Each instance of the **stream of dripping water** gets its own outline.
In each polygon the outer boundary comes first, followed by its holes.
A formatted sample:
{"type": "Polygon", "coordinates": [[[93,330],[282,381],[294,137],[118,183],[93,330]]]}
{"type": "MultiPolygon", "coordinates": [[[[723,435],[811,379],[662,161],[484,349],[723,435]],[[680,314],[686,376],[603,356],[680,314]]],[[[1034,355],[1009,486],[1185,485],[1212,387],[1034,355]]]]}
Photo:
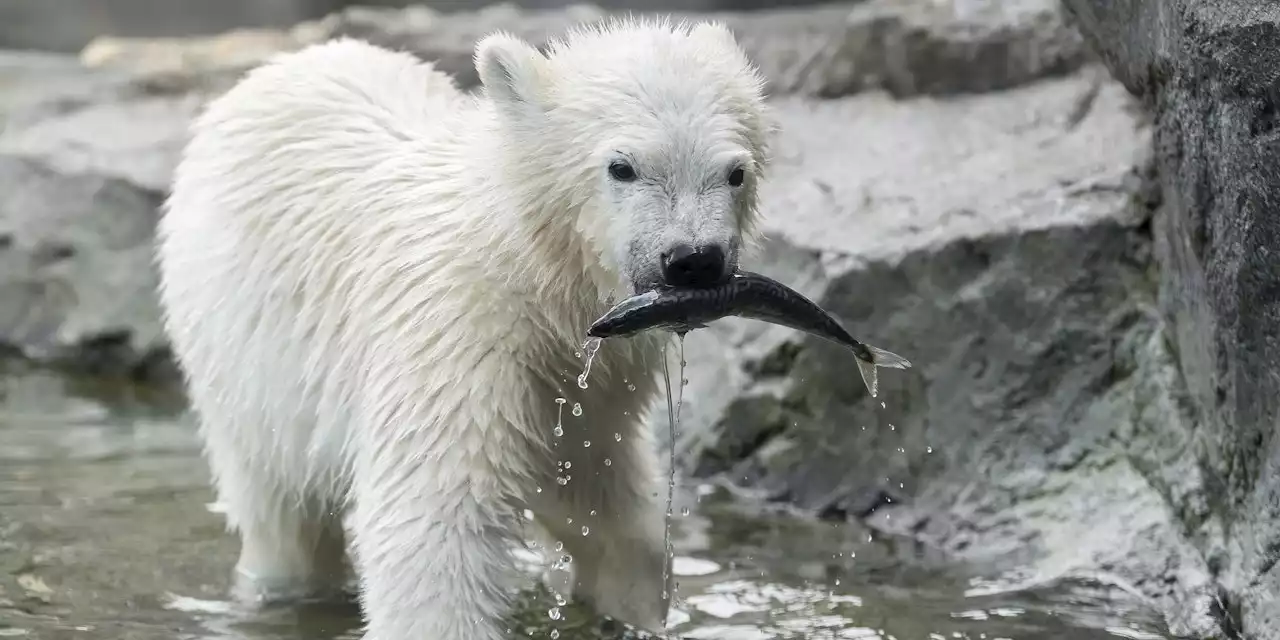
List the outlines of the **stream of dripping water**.
{"type": "Polygon", "coordinates": [[[679,376],[677,389],[679,394],[673,398],[669,362],[666,345],[663,354],[663,370],[669,421],[668,454],[668,482],[667,505],[665,514],[664,543],[665,555],[663,581],[664,585],[663,598],[674,600],[675,591],[671,574],[671,564],[674,558],[674,551],[671,533],[672,528],[674,493],[676,481],[676,441],[683,398],[685,362],[684,349],[684,333],[678,333],[679,376]]]}
{"type": "MultiPolygon", "coordinates": [[[[679,360],[678,381],[675,395],[672,391],[668,346],[663,347],[663,371],[669,420],[668,455],[668,488],[664,527],[664,551],[666,558],[663,575],[663,598],[674,600],[675,591],[671,573],[671,564],[675,558],[671,532],[672,527],[674,496],[676,481],[676,439],[679,433],[680,415],[683,402],[683,394],[686,383],[684,376],[686,365],[684,349],[684,333],[678,333],[678,352],[679,360]]],[[[602,343],[601,338],[590,338],[582,345],[579,357],[585,357],[584,369],[577,379],[577,383],[580,389],[588,389],[588,379],[593,361],[602,343]]],[[[558,416],[556,435],[561,435],[558,416]]],[[[578,408],[575,404],[574,415],[580,415],[578,408]]],[[[557,399],[557,403],[563,403],[563,399],[557,399]]]]}
{"type": "Polygon", "coordinates": [[[588,379],[593,361],[602,343],[602,338],[590,338],[582,345],[582,351],[585,355],[585,363],[583,372],[578,376],[577,381],[579,388],[584,389],[588,388],[588,379]]]}

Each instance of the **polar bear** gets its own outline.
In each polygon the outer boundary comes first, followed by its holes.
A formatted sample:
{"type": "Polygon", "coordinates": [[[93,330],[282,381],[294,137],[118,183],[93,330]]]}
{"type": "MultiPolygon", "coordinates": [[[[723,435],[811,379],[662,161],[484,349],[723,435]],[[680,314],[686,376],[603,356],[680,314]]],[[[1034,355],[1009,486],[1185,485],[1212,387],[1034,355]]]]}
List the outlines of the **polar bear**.
{"type": "Polygon", "coordinates": [[[666,623],[669,557],[664,548],[665,489],[653,441],[640,418],[658,391],[666,333],[604,343],[584,389],[576,383],[585,331],[612,299],[663,284],[701,286],[726,278],[756,236],[757,187],[767,165],[770,128],[760,75],[723,24],[617,19],[574,29],[542,52],[508,33],[489,34],[474,49],[482,91],[470,95],[426,61],[347,38],[276,56],[208,105],[192,126],[159,227],[157,259],[165,324],[183,372],[227,525],[241,538],[233,593],[251,603],[311,598],[343,584],[355,569],[368,640],[494,640],[504,636],[515,563],[509,552],[522,536],[524,510],[572,556],[572,594],[606,615],[655,631],[666,623]]]}

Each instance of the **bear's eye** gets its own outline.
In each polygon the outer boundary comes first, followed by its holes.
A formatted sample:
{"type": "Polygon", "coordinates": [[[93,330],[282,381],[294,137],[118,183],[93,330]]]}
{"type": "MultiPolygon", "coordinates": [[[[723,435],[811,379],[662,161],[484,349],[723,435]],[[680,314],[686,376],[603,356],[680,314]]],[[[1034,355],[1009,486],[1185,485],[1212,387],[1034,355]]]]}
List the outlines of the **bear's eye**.
{"type": "Polygon", "coordinates": [[[610,176],[614,179],[623,182],[629,182],[636,179],[636,174],[632,166],[626,162],[616,161],[609,165],[608,170],[610,176]]]}
{"type": "Polygon", "coordinates": [[[728,184],[732,187],[739,187],[744,183],[745,177],[745,171],[741,168],[736,168],[728,175],[728,184]]]}

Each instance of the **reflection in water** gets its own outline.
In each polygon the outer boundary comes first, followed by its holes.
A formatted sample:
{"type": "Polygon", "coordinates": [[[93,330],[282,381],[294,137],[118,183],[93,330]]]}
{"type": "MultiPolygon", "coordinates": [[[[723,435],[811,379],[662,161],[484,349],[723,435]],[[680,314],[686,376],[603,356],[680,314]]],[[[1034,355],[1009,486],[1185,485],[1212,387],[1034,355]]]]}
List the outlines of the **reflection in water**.
{"type": "MultiPolygon", "coordinates": [[[[81,386],[53,376],[11,373],[0,378],[0,638],[126,640],[181,639],[200,640],[356,640],[359,636],[359,607],[353,603],[319,603],[254,612],[243,610],[223,598],[236,549],[207,487],[207,474],[190,420],[175,415],[173,398],[143,397],[138,389],[81,386]]],[[[752,510],[703,487],[677,496],[675,534],[677,598],[671,618],[681,637],[732,640],[803,638],[911,640],[1089,640],[1106,638],[1161,639],[1155,616],[1122,594],[1089,585],[1057,585],[1037,591],[1004,592],[909,544],[877,539],[858,526],[808,522],[752,510]]],[[[572,605],[561,607],[541,588],[529,588],[512,620],[513,637],[589,640],[635,636],[572,605]]],[[[517,555],[532,577],[537,568],[538,554],[522,549],[517,555]]]]}

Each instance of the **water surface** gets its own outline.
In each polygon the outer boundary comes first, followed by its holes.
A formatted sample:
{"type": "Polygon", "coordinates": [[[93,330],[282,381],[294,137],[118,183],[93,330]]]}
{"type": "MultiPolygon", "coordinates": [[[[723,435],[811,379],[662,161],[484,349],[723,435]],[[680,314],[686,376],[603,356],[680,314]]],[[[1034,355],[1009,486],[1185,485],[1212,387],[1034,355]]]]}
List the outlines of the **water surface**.
{"type": "MultiPolygon", "coordinates": [[[[243,613],[223,598],[237,546],[216,511],[193,427],[177,399],[127,386],[77,382],[48,374],[0,373],[0,638],[114,640],[357,640],[359,613],[356,604],[328,604],[243,613]]],[[[808,638],[859,640],[1041,640],[1164,639],[1157,617],[1121,593],[1085,584],[1056,585],[1037,591],[975,595],[992,589],[985,577],[905,542],[881,539],[856,525],[808,521],[739,503],[705,486],[682,483],[675,513],[690,512],[676,522],[677,631],[682,637],[733,640],[808,638]]],[[[558,621],[549,614],[557,604],[544,590],[529,589],[513,619],[513,637],[589,640],[635,636],[576,607],[560,607],[558,621]]]]}

